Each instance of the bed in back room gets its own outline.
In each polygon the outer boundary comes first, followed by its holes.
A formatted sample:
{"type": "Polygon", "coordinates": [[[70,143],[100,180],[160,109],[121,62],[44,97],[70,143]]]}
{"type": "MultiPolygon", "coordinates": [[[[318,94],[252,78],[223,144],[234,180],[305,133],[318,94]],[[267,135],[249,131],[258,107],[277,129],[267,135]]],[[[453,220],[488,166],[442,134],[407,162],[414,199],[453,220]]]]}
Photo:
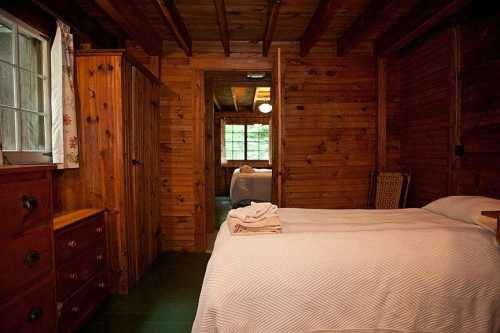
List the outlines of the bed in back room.
{"type": "Polygon", "coordinates": [[[253,201],[258,202],[267,202],[271,201],[272,183],[272,169],[264,169],[252,168],[250,167],[251,172],[242,172],[240,168],[235,169],[231,179],[230,188],[230,199],[233,207],[249,204],[253,201]]]}

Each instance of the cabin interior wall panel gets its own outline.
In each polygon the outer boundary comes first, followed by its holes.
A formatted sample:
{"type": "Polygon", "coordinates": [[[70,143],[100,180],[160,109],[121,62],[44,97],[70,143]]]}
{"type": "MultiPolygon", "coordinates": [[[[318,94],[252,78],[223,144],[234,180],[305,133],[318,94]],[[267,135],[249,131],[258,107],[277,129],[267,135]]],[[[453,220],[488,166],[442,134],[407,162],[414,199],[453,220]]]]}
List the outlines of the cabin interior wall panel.
{"type": "Polygon", "coordinates": [[[397,57],[389,57],[387,61],[387,101],[386,105],[387,109],[386,116],[387,117],[386,124],[386,171],[400,171],[401,167],[400,163],[401,159],[400,149],[401,137],[400,96],[401,96],[400,85],[400,77],[401,73],[400,62],[397,57]]]}
{"type": "Polygon", "coordinates": [[[401,143],[401,165],[403,169],[409,169],[412,173],[412,185],[409,192],[408,205],[418,207],[448,194],[449,136],[449,108],[450,98],[449,83],[451,60],[451,34],[449,29],[444,29],[416,45],[401,56],[400,62],[401,74],[401,99],[400,103],[401,113],[401,127],[400,131],[401,143]]]}
{"type": "Polygon", "coordinates": [[[457,193],[472,194],[482,194],[500,198],[500,57],[500,7],[497,3],[496,8],[489,7],[487,12],[471,13],[470,18],[461,27],[462,63],[462,95],[461,130],[464,153],[457,176],[457,193]]]}
{"type": "Polygon", "coordinates": [[[367,198],[370,171],[375,167],[376,137],[376,64],[370,49],[353,50],[347,56],[337,57],[334,52],[334,48],[315,47],[307,57],[302,58],[296,53],[285,53],[284,96],[284,174],[283,178],[284,206],[310,208],[366,208],[367,198]]]}
{"type": "Polygon", "coordinates": [[[467,17],[442,24],[400,53],[399,61],[394,61],[394,68],[399,67],[399,88],[396,74],[390,74],[394,81],[388,92],[400,102],[393,104],[393,112],[388,105],[388,157],[391,153],[390,143],[393,138],[396,145],[399,131],[400,158],[399,163],[403,170],[409,169],[413,175],[409,198],[409,206],[422,206],[442,196],[461,194],[479,194],[500,197],[500,99],[497,87],[500,83],[499,69],[500,39],[500,11],[498,5],[486,9],[479,5],[468,9],[467,17]],[[455,144],[463,147],[463,156],[454,156],[455,144]],[[391,119],[392,112],[396,118],[391,119]],[[455,130],[458,136],[452,135],[455,130]]]}
{"type": "MultiPolygon", "coordinates": [[[[194,57],[189,58],[174,44],[166,42],[164,46],[161,68],[162,83],[160,105],[160,168],[161,250],[196,251],[194,143],[193,132],[195,89],[193,82],[197,68],[207,68],[211,70],[231,69],[231,63],[252,67],[261,68],[263,62],[272,60],[278,46],[282,49],[285,70],[283,84],[286,140],[285,153],[285,207],[331,208],[366,207],[369,175],[375,164],[376,126],[375,65],[370,43],[361,43],[345,57],[335,57],[335,44],[324,42],[318,43],[307,58],[300,58],[298,45],[294,43],[273,43],[268,59],[263,58],[259,44],[248,42],[231,42],[231,58],[225,58],[219,42],[193,42],[194,57]]],[[[230,172],[226,172],[226,187],[230,179],[230,172]]]]}

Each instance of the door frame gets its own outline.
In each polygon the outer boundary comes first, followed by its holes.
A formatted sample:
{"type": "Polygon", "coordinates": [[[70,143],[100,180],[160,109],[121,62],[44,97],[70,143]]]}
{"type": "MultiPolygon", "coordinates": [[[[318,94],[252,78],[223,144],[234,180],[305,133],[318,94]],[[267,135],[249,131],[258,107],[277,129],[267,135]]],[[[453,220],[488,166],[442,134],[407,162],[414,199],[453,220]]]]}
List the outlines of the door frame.
{"type": "Polygon", "coordinates": [[[275,187],[274,184],[281,181],[281,155],[282,130],[281,121],[282,117],[281,84],[278,85],[274,82],[281,82],[282,72],[281,65],[275,65],[281,62],[280,56],[281,52],[278,48],[276,59],[272,57],[257,57],[253,59],[233,57],[216,58],[204,61],[193,59],[193,177],[194,199],[193,216],[195,227],[195,251],[203,252],[207,249],[208,224],[213,225],[213,214],[208,209],[213,203],[215,199],[215,193],[213,189],[214,179],[213,158],[207,157],[207,142],[211,141],[213,147],[213,135],[207,131],[207,121],[211,120],[213,129],[213,111],[207,111],[207,95],[205,77],[205,72],[242,71],[264,71],[273,73],[273,83],[272,92],[278,86],[280,90],[278,95],[280,99],[279,103],[273,102],[272,130],[273,160],[272,164],[273,174],[280,172],[280,176],[273,180],[272,198],[276,198],[276,203],[281,203],[281,185],[275,187]],[[277,154],[279,160],[273,161],[277,154]],[[206,165],[211,159],[212,165],[206,165]],[[279,73],[279,78],[275,78],[276,73],[279,73]],[[211,185],[211,189],[206,188],[211,185]]]}

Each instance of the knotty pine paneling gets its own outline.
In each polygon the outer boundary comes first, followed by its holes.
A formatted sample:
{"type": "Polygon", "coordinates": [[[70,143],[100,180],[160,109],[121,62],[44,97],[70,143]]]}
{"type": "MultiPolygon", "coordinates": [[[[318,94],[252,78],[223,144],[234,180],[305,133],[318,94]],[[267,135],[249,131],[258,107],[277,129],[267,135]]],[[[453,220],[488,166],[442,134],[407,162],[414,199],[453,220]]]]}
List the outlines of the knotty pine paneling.
{"type": "Polygon", "coordinates": [[[400,131],[401,143],[401,167],[409,169],[412,173],[412,185],[410,189],[408,205],[417,207],[448,194],[449,132],[449,107],[450,101],[449,88],[451,49],[451,34],[449,28],[444,30],[430,37],[402,55],[400,60],[401,94],[400,106],[401,110],[401,127],[400,131]]]}
{"type": "Polygon", "coordinates": [[[497,4],[488,8],[471,11],[468,20],[461,25],[462,63],[463,70],[462,77],[462,115],[462,140],[465,152],[457,176],[457,193],[489,195],[500,199],[500,56],[500,6],[497,4]]]}
{"type": "Polygon", "coordinates": [[[190,59],[172,43],[165,43],[161,66],[161,74],[163,85],[161,92],[160,115],[161,238],[163,250],[175,250],[194,251],[196,247],[195,194],[193,134],[193,91],[194,69],[222,70],[240,66],[271,69],[276,48],[282,47],[284,73],[283,84],[285,123],[285,168],[286,174],[284,178],[285,206],[319,208],[353,208],[366,206],[369,174],[375,163],[376,127],[375,65],[370,43],[362,43],[346,57],[335,57],[335,45],[331,43],[319,43],[305,59],[298,56],[298,45],[293,43],[274,43],[268,58],[263,58],[260,44],[249,42],[231,42],[231,57],[225,59],[220,42],[193,42],[194,55],[190,59]]]}
{"type": "Polygon", "coordinates": [[[321,208],[364,208],[367,204],[368,183],[370,171],[375,166],[376,138],[376,114],[375,61],[370,53],[355,52],[344,57],[336,57],[329,49],[314,50],[308,57],[301,58],[294,54],[285,53],[284,95],[285,131],[284,164],[284,205],[288,207],[321,208]]]}

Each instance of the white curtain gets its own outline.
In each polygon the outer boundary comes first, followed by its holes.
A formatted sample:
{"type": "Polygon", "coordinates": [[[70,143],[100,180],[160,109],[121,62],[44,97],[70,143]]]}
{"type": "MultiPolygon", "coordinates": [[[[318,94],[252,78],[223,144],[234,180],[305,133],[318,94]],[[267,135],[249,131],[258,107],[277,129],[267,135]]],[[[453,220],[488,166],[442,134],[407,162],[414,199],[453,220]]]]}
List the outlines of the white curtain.
{"type": "Polygon", "coordinates": [[[79,158],[75,98],[74,75],[73,37],[68,26],[58,20],[56,34],[51,51],[51,80],[52,128],[52,146],[53,162],[57,164],[60,169],[79,168],[79,158]]]}

